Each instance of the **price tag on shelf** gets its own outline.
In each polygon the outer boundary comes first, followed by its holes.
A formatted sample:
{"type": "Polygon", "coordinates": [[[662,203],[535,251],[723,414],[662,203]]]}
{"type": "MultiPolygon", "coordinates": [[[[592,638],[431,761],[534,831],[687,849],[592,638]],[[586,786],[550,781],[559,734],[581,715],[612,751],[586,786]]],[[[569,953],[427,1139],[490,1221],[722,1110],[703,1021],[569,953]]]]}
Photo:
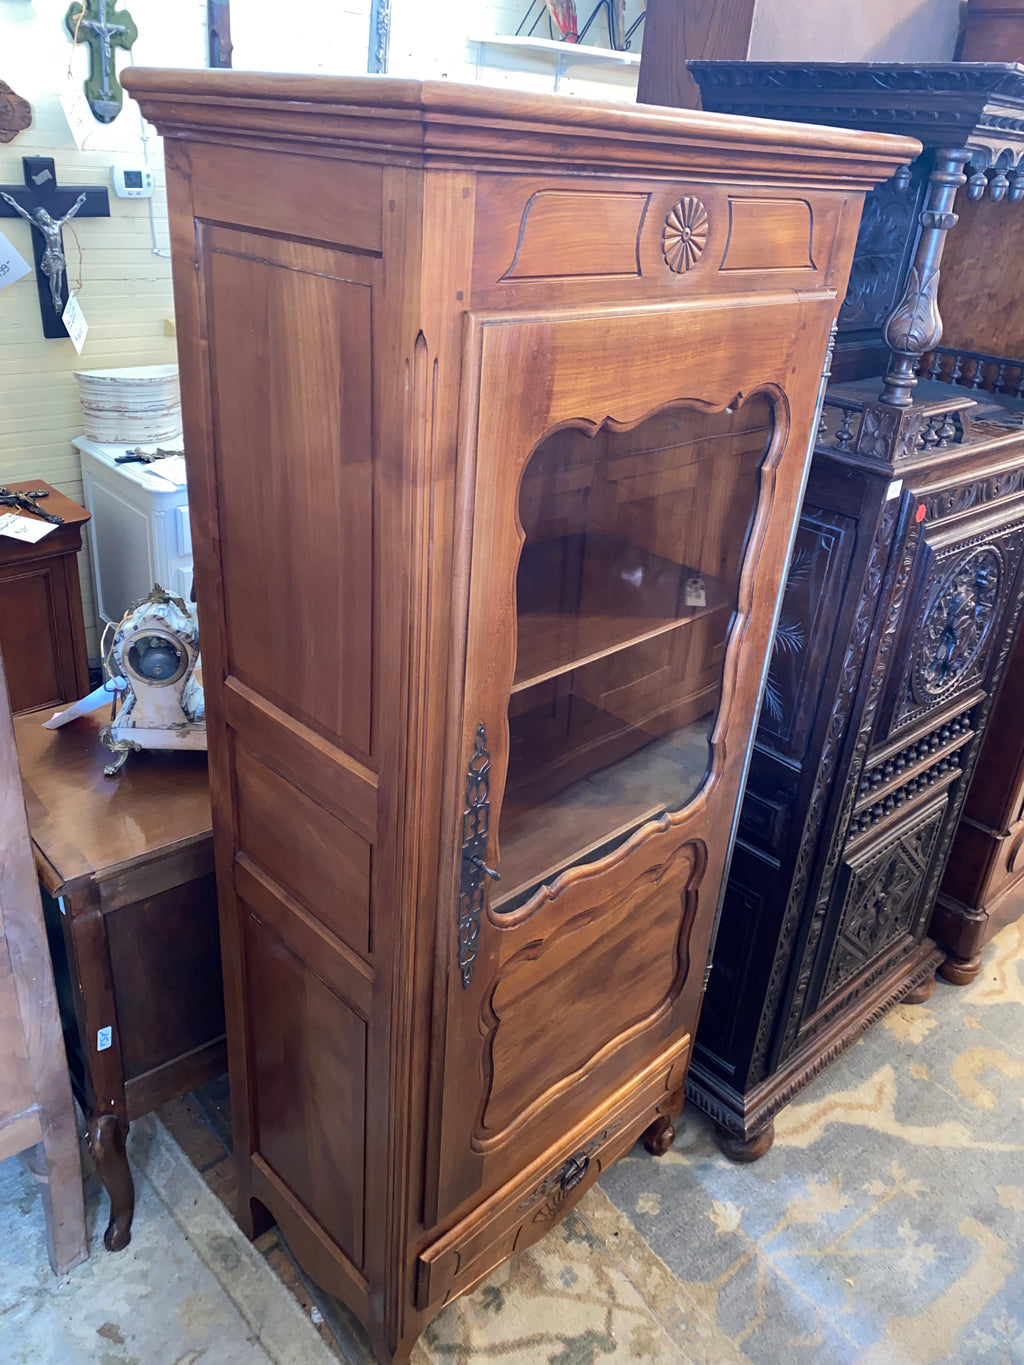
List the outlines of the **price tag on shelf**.
{"type": "Polygon", "coordinates": [[[701,608],[706,607],[706,586],[702,577],[697,575],[687,578],[685,586],[685,606],[701,608]]]}
{"type": "Polygon", "coordinates": [[[55,524],[34,518],[26,517],[10,512],[0,516],[0,535],[29,543],[35,543],[58,528],[55,524]]]}

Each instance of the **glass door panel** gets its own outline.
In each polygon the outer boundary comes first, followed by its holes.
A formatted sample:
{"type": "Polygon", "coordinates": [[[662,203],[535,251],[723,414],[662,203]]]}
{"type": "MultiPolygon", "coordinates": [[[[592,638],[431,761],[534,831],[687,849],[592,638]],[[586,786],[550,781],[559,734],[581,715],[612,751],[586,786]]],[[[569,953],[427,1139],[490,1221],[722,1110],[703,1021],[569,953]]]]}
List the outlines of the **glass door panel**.
{"type": "Polygon", "coordinates": [[[510,761],[500,821],[501,881],[493,887],[492,910],[509,913],[571,865],[602,857],[649,819],[683,808],[701,789],[709,769],[709,739],[718,711],[726,641],[736,604],[744,552],[758,495],[759,472],[774,431],[768,398],[757,394],[738,408],[712,414],[683,405],[661,411],[627,432],[603,427],[593,436],[571,427],[553,432],[535,450],[521,484],[519,512],[525,535],[517,575],[517,662],[509,709],[510,761]]]}

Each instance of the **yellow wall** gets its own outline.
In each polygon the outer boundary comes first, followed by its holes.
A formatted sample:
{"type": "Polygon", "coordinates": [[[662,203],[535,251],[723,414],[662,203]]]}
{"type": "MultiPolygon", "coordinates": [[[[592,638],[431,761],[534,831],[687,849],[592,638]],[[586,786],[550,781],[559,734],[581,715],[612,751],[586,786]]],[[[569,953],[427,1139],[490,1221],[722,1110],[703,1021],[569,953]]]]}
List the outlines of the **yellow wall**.
{"type": "MultiPolygon", "coordinates": [[[[108,128],[95,123],[82,151],[77,150],[58,101],[70,59],[79,84],[87,72],[87,53],[73,50],[61,24],[69,0],[0,0],[0,75],[33,105],[33,125],[0,149],[0,184],[22,184],[22,156],[41,155],[54,158],[58,183],[104,185],[110,190],[111,218],[73,220],[74,233],[64,230],[71,281],[79,274],[76,238],[82,254],[80,302],[90,328],[81,358],[69,341],[43,338],[34,271],[0,292],[0,483],[39,478],[81,501],[80,469],[71,440],[82,433],[75,369],[174,362],[175,342],[164,326],[173,316],[169,258],[153,255],[148,202],[115,198],[109,170],[115,160],[142,160],[141,123],[137,106],[130,100],[108,128]]],[[[197,66],[205,64],[205,3],[201,0],[177,0],[170,5],[153,0],[126,0],[141,35],[133,53],[136,63],[197,66]]],[[[150,129],[149,157],[158,183],[153,203],[158,250],[167,251],[166,215],[160,142],[150,129]]],[[[28,262],[32,262],[31,227],[20,219],[2,218],[0,229],[28,262]]],[[[84,553],[80,564],[91,655],[97,654],[91,574],[84,553]]]]}

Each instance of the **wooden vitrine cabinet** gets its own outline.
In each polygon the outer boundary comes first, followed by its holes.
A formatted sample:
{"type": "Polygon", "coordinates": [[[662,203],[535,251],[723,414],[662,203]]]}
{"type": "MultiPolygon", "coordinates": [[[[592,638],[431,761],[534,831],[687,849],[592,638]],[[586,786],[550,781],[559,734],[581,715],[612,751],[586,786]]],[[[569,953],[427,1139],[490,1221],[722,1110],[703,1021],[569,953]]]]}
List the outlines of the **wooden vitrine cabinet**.
{"type": "Polygon", "coordinates": [[[817,408],[830,329],[845,286],[864,191],[918,149],[912,141],[806,131],[435,84],[134,71],[125,80],[166,139],[181,369],[204,654],[241,1221],[249,1229],[269,1212],[308,1271],[361,1315],[381,1360],[404,1359],[431,1315],[549,1227],[638,1136],[663,1151],[681,1098],[734,816],[817,408]]]}

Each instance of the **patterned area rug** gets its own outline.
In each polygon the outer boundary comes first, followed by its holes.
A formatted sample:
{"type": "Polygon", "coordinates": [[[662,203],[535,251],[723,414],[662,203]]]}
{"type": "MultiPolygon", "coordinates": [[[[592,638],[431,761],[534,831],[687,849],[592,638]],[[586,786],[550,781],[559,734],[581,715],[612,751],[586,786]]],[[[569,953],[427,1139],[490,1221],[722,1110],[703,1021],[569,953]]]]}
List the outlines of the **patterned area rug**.
{"type": "Polygon", "coordinates": [[[673,1151],[657,1162],[636,1151],[605,1176],[602,1188],[678,1280],[679,1303],[694,1303],[699,1320],[717,1327],[735,1343],[738,1358],[762,1365],[849,1362],[876,1365],[1024,1361],[1024,930],[1024,921],[1005,930],[986,950],[982,975],[966,990],[940,984],[928,1005],[895,1009],[777,1118],[775,1146],[763,1159],[747,1167],[731,1165],[718,1154],[710,1126],[700,1115],[687,1115],[673,1151]]]}
{"type": "MultiPolygon", "coordinates": [[[[734,1166],[719,1153],[709,1120],[692,1109],[680,1120],[675,1148],[658,1161],[638,1147],[606,1174],[558,1229],[440,1314],[415,1347],[414,1365],[645,1365],[649,1362],[774,1365],[938,1365],[1004,1365],[1024,1358],[1024,920],[988,945],[983,973],[969,989],[940,985],[928,1005],[895,1009],[778,1116],[776,1145],[760,1162],[734,1166]]],[[[366,1365],[372,1360],[360,1331],[340,1305],[312,1289],[344,1359],[366,1365]]]]}
{"type": "MultiPolygon", "coordinates": [[[[834,1365],[1006,1365],[1024,1358],[1024,922],[1006,930],[987,948],[982,976],[966,991],[943,985],[926,1006],[897,1008],[778,1117],[776,1146],[758,1163],[736,1167],[719,1155],[709,1122],[692,1110],[680,1121],[676,1146],[660,1161],[637,1149],[610,1171],[557,1230],[438,1316],[415,1346],[413,1365],[834,1365]]],[[[131,1248],[115,1257],[96,1249],[87,1264],[57,1282],[45,1266],[39,1197],[17,1160],[0,1166],[0,1365],[320,1365],[339,1358],[356,1365],[372,1362],[363,1331],[342,1305],[308,1283],[273,1232],[250,1248],[212,1191],[230,1197],[223,1117],[189,1141],[181,1108],[175,1131],[205,1174],[192,1167],[155,1116],[133,1124],[131,1142],[140,1198],[131,1248]]],[[[89,1219],[94,1248],[99,1248],[99,1189],[89,1181],[89,1219]]]]}

